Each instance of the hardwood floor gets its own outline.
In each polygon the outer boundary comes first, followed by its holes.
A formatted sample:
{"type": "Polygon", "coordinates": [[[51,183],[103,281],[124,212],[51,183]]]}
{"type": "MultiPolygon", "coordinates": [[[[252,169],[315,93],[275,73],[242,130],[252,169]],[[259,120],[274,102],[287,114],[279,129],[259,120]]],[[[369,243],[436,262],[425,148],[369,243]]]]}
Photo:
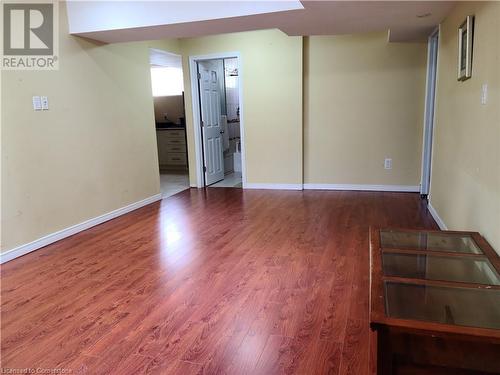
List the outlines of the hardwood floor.
{"type": "Polygon", "coordinates": [[[1,271],[1,342],[1,368],[58,368],[77,374],[368,374],[370,332],[368,325],[368,225],[419,228],[437,228],[418,194],[397,193],[295,191],[248,191],[221,188],[203,190],[191,189],[61,241],[3,265],[1,271]]]}

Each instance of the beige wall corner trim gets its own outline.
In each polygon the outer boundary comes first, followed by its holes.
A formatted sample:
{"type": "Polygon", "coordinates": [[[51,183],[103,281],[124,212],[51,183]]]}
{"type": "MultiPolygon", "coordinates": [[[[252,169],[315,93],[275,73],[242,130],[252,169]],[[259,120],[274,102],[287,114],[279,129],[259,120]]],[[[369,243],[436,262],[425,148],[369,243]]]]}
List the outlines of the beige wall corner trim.
{"type": "Polygon", "coordinates": [[[447,226],[446,225],[430,202],[428,204],[428,210],[438,225],[441,230],[448,230],[447,226]]]}
{"type": "Polygon", "coordinates": [[[285,184],[263,183],[247,183],[244,185],[244,189],[258,189],[279,190],[303,190],[303,185],[301,184],[285,184]]]}
{"type": "Polygon", "coordinates": [[[358,184],[304,184],[304,190],[325,190],[366,191],[375,191],[398,192],[420,192],[420,186],[416,185],[380,185],[358,184]]]}
{"type": "Polygon", "coordinates": [[[157,201],[161,200],[162,196],[160,193],[117,209],[107,213],[80,223],[42,237],[29,243],[18,246],[1,254],[0,260],[0,264],[4,263],[44,247],[58,241],[100,224],[110,220],[157,201]]]}

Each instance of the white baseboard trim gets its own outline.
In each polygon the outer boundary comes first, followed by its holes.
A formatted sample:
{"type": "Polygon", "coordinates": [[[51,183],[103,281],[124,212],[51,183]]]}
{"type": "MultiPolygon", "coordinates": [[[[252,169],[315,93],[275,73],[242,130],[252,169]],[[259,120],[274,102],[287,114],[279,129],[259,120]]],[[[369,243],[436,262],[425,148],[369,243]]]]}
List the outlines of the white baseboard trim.
{"type": "Polygon", "coordinates": [[[286,190],[334,190],[357,191],[376,191],[399,192],[420,192],[420,186],[416,185],[415,186],[409,185],[376,185],[354,184],[280,184],[258,183],[245,183],[242,188],[249,189],[263,189],[286,190]]]}
{"type": "Polygon", "coordinates": [[[163,199],[161,194],[157,194],[155,195],[110,212],[58,231],[47,235],[29,243],[16,247],[1,254],[0,259],[0,264],[4,263],[41,248],[60,240],[90,228],[120,216],[147,205],[163,199]]]}
{"type": "Polygon", "coordinates": [[[243,184],[243,189],[261,189],[282,190],[301,190],[303,189],[302,184],[283,184],[263,183],[247,183],[243,184]]]}
{"type": "Polygon", "coordinates": [[[446,225],[430,202],[428,204],[428,211],[429,211],[441,230],[448,230],[447,226],[446,225]]]}
{"type": "Polygon", "coordinates": [[[420,192],[420,186],[402,185],[376,185],[354,184],[309,184],[308,183],[304,184],[304,190],[335,190],[358,191],[376,191],[399,192],[420,192]]]}

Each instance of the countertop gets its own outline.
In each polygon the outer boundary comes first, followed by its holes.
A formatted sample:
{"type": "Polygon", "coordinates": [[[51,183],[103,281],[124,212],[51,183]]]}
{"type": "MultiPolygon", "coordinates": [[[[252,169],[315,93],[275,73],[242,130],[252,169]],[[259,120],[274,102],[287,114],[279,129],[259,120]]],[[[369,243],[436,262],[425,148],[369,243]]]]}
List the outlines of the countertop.
{"type": "Polygon", "coordinates": [[[183,130],[185,129],[185,125],[179,123],[169,122],[156,122],[156,130],[183,130]]]}
{"type": "Polygon", "coordinates": [[[156,127],[156,131],[160,131],[175,130],[185,130],[185,127],[181,125],[176,125],[178,126],[164,127],[156,127]]]}

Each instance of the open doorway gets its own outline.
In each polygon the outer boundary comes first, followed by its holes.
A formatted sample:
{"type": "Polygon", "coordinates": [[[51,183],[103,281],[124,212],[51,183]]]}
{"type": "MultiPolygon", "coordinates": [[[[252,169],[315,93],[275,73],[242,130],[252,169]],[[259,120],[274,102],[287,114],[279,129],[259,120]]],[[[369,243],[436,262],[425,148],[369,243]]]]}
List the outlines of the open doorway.
{"type": "Polygon", "coordinates": [[[241,97],[240,60],[238,54],[221,56],[190,58],[191,74],[193,82],[193,116],[195,123],[195,129],[199,129],[195,134],[199,182],[201,180],[201,186],[242,188],[245,180],[243,132],[241,110],[241,97]]]}
{"type": "Polygon", "coordinates": [[[184,91],[183,81],[182,56],[156,49],[150,49],[150,57],[152,90],[154,105],[155,122],[158,152],[158,161],[160,177],[160,190],[164,198],[175,194],[189,188],[189,172],[186,137],[184,91]]]}

